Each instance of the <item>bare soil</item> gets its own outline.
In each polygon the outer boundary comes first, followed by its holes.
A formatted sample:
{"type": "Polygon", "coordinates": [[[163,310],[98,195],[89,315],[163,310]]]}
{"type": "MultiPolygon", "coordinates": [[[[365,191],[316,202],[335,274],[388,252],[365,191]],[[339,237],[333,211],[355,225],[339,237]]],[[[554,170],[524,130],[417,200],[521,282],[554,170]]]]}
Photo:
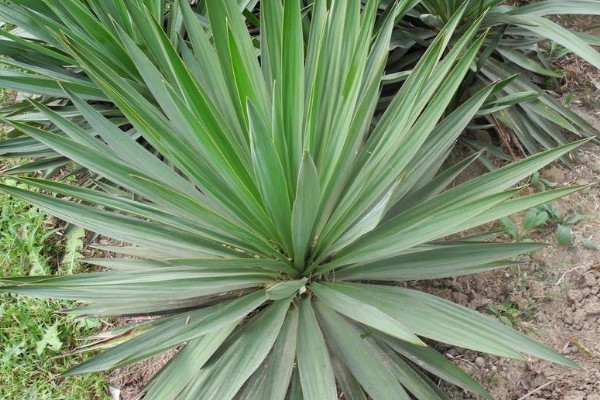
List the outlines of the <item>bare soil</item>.
{"type": "Polygon", "coordinates": [[[117,400],[133,400],[139,394],[154,375],[159,372],[162,367],[178,352],[174,349],[153,357],[147,360],[142,361],[111,372],[107,379],[112,392],[113,397],[117,400]]]}
{"type": "MultiPolygon", "coordinates": [[[[451,347],[443,348],[447,356],[488,388],[497,400],[600,400],[600,252],[585,248],[580,242],[580,237],[600,244],[600,187],[594,186],[554,202],[564,217],[577,212],[585,217],[582,221],[572,226],[573,244],[567,249],[558,245],[553,227],[541,227],[530,234],[529,238],[539,242],[549,242],[550,246],[522,260],[524,264],[519,267],[471,276],[434,282],[429,291],[468,307],[489,314],[489,305],[501,309],[508,303],[513,310],[518,310],[516,317],[508,319],[515,327],[566,355],[582,367],[581,372],[534,359],[524,362],[501,359],[451,347]]],[[[571,170],[556,163],[542,171],[542,177],[565,186],[595,183],[600,179],[600,147],[590,144],[579,152],[579,161],[571,170]]],[[[450,387],[453,399],[474,399],[478,397],[450,387]]]]}

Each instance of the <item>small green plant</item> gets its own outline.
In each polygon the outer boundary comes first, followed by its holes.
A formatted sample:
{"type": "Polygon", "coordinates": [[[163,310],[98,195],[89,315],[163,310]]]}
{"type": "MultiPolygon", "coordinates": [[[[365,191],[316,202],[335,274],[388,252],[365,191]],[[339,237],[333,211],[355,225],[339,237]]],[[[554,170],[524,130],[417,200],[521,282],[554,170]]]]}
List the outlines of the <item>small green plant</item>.
{"type": "Polygon", "coordinates": [[[583,216],[576,212],[569,216],[564,218],[554,204],[548,203],[533,208],[527,211],[521,223],[520,227],[509,217],[502,218],[500,221],[503,226],[503,230],[518,242],[533,242],[528,236],[535,228],[548,227],[554,229],[556,238],[559,245],[563,247],[569,247],[573,240],[572,235],[571,226],[582,220],[583,216]]]}
{"type": "MultiPolygon", "coordinates": [[[[554,203],[550,202],[534,207],[527,211],[519,227],[511,217],[505,217],[500,220],[503,230],[517,242],[532,242],[528,235],[537,228],[544,227],[554,229],[555,236],[557,241],[560,246],[567,248],[571,245],[574,240],[571,227],[585,219],[585,217],[576,211],[564,217],[554,203]]],[[[541,178],[539,172],[532,175],[531,182],[532,186],[537,186],[540,191],[544,191],[557,186],[557,183],[541,178]]],[[[577,241],[585,247],[593,249],[593,242],[582,238],[577,238],[577,241]]]]}
{"type": "Polygon", "coordinates": [[[530,182],[531,185],[538,188],[541,191],[545,191],[545,190],[554,188],[558,186],[558,182],[553,182],[547,179],[541,177],[539,170],[532,175],[530,182]]]}
{"type": "Polygon", "coordinates": [[[523,310],[517,305],[507,299],[500,305],[488,304],[488,310],[505,325],[522,332],[530,334],[534,334],[539,337],[540,336],[535,329],[527,325],[525,321],[528,318],[527,313],[531,311],[529,309],[523,310]]]}
{"type": "Polygon", "coordinates": [[[73,274],[79,267],[81,262],[84,257],[80,252],[84,245],[83,239],[85,238],[85,232],[83,229],[76,227],[71,227],[68,233],[65,245],[65,254],[61,263],[62,271],[60,272],[67,274],[73,274]]]}
{"type": "MultiPolygon", "coordinates": [[[[58,249],[49,239],[59,229],[47,229],[47,215],[38,208],[29,206],[26,202],[12,199],[7,196],[3,196],[0,206],[0,223],[3,227],[0,231],[0,264],[13,264],[13,274],[25,275],[29,274],[36,275],[52,273],[50,256],[44,256],[44,254],[56,254],[58,249]]],[[[7,185],[23,189],[28,188],[25,184],[19,184],[14,180],[8,179],[3,182],[7,185]]]]}

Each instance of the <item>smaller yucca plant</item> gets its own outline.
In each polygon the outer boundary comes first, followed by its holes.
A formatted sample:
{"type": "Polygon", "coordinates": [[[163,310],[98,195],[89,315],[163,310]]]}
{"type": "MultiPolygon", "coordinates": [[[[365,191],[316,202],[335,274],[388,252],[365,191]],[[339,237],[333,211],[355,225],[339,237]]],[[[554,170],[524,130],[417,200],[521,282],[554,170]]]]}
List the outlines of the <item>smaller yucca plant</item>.
{"type": "Polygon", "coordinates": [[[447,190],[448,186],[475,157],[440,171],[455,141],[488,98],[512,82],[513,78],[492,83],[442,118],[484,41],[476,24],[447,49],[465,7],[449,20],[382,115],[376,111],[395,18],[408,10],[409,2],[400,2],[380,17],[377,2],[317,0],[303,13],[297,0],[261,2],[259,55],[235,0],[207,2],[209,30],[184,0],[177,1],[184,24],[175,41],[165,33],[143,1],[108,0],[131,25],[121,26],[118,19],[105,21],[78,0],[45,3],[61,21],[70,21],[76,16],[98,27],[97,34],[119,43],[123,63],[132,64],[150,92],[133,83],[95,51],[105,43],[81,30],[58,36],[87,74],[145,140],[136,142],[87,103],[66,83],[65,93],[93,130],[87,130],[39,103],[32,105],[61,131],[52,132],[13,120],[10,125],[102,177],[94,190],[43,179],[19,178],[51,196],[2,185],[2,190],[25,199],[64,220],[132,246],[99,248],[134,257],[87,260],[112,271],[60,277],[25,277],[0,280],[0,291],[83,301],[87,305],[67,311],[80,316],[152,316],[156,318],[99,334],[94,342],[76,351],[107,350],[66,373],[75,374],[121,367],[181,345],[180,351],[145,388],[145,399],[338,399],[338,387],[347,399],[448,399],[423,371],[490,399],[486,390],[423,341],[429,339],[515,359],[533,356],[576,368],[568,359],[493,319],[434,296],[392,283],[472,274],[513,264],[511,257],[540,248],[540,244],[505,244],[443,238],[579,190],[568,188],[517,197],[521,189],[514,186],[545,165],[579,146],[579,142],[542,153],[447,190]]]}
{"type": "MultiPolygon", "coordinates": [[[[519,6],[504,0],[484,0],[454,1],[421,0],[417,6],[395,26],[393,42],[395,49],[387,68],[384,80],[391,88],[406,75],[403,71],[409,70],[436,37],[439,30],[460,7],[468,3],[463,19],[450,45],[477,20],[481,18],[480,30],[489,32],[471,72],[467,76],[457,95],[457,100],[478,91],[491,82],[518,74],[517,78],[506,86],[486,103],[468,128],[473,131],[493,129],[508,147],[508,153],[515,147],[517,153],[534,154],[543,149],[548,149],[570,142],[563,132],[589,137],[598,135],[598,131],[554,96],[547,93],[547,89],[558,88],[564,74],[554,63],[554,46],[558,46],[581,57],[600,70],[600,54],[591,46],[600,46],[600,41],[598,37],[581,32],[567,30],[548,18],[553,15],[600,15],[600,0],[576,0],[570,1],[550,0],[519,6]],[[517,140],[511,141],[508,132],[513,132],[517,140]]],[[[471,138],[463,142],[476,151],[486,147],[497,156],[510,160],[508,156],[486,142],[471,138]]]]}

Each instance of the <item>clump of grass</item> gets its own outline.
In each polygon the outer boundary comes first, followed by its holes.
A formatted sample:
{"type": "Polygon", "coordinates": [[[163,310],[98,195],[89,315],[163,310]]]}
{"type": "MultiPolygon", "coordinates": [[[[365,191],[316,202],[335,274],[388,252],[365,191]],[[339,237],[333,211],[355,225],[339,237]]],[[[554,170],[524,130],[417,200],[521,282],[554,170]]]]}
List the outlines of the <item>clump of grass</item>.
{"type": "MultiPolygon", "coordinates": [[[[50,399],[54,400],[63,399],[67,400],[84,399],[108,399],[105,382],[101,374],[97,374],[66,378],[61,386],[60,373],[78,363],[71,358],[53,358],[64,350],[75,346],[74,337],[89,334],[95,326],[83,321],[58,322],[58,318],[51,313],[65,307],[60,302],[28,298],[18,295],[2,295],[0,297],[0,379],[0,386],[6,399],[34,399],[39,400],[50,399]]],[[[85,357],[79,357],[81,362],[85,357]]]]}
{"type": "MultiPolygon", "coordinates": [[[[60,373],[85,360],[87,356],[71,358],[54,358],[66,350],[76,347],[75,338],[91,334],[99,328],[100,322],[93,320],[61,320],[55,315],[56,311],[72,306],[71,302],[30,298],[19,295],[0,293],[0,394],[3,399],[61,400],[98,399],[108,399],[106,383],[102,374],[96,374],[67,378],[66,384],[60,385],[60,373]]],[[[0,277],[75,273],[80,267],[78,260],[78,234],[71,235],[72,240],[67,241],[66,247],[50,239],[55,232],[47,215],[37,208],[5,194],[0,194],[0,277]]],[[[11,92],[0,88],[0,104],[10,101],[11,92]]],[[[13,166],[6,158],[0,165],[0,172],[13,166]]],[[[3,183],[16,186],[16,182],[3,178],[3,183]]],[[[6,133],[0,125],[0,139],[6,133]]],[[[0,29],[8,28],[1,23],[0,29]]],[[[3,70],[7,67],[0,65],[3,70]]]]}
{"type": "MultiPolygon", "coordinates": [[[[60,319],[53,313],[73,305],[68,302],[29,298],[24,296],[0,293],[0,390],[3,398],[45,400],[108,399],[106,384],[102,374],[95,374],[61,379],[58,375],[88,357],[54,358],[66,350],[76,347],[75,338],[93,334],[101,323],[95,320],[60,319]]],[[[51,229],[48,217],[42,211],[8,195],[0,194],[0,276],[14,276],[58,274],[73,272],[80,268],[78,261],[77,240],[70,240],[66,258],[64,245],[48,239],[57,229],[51,229]]],[[[3,183],[14,184],[9,179],[3,183]]]]}

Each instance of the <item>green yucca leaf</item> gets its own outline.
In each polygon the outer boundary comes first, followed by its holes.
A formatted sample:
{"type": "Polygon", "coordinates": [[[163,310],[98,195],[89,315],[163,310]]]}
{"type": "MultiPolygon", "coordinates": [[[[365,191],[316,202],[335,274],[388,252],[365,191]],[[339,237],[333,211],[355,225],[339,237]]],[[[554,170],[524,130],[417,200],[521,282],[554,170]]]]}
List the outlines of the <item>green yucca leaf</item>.
{"type": "Polygon", "coordinates": [[[260,398],[271,399],[284,399],[288,390],[293,371],[296,352],[299,318],[299,311],[293,308],[289,312],[285,320],[278,337],[271,351],[264,361],[262,365],[245,384],[243,389],[238,394],[239,398],[248,400],[260,398]]]}
{"type": "MultiPolygon", "coordinates": [[[[0,111],[0,117],[12,127],[11,138],[0,143],[0,154],[43,158],[12,169],[11,175],[69,165],[69,173],[87,176],[85,182],[17,176],[20,188],[0,183],[0,190],[26,200],[61,219],[120,243],[95,247],[124,257],[100,256],[86,260],[103,271],[66,276],[0,278],[0,291],[76,300],[86,303],[65,312],[77,316],[152,316],[149,320],[106,331],[72,353],[103,351],[65,374],[75,374],[119,368],[177,347],[179,351],[139,394],[147,399],[337,399],[342,392],[346,399],[449,399],[424,371],[488,399],[486,390],[435,350],[427,339],[521,360],[533,356],[575,368],[570,360],[486,316],[428,294],[393,286],[389,282],[458,276],[514,265],[514,257],[541,248],[540,244],[506,244],[487,241],[487,235],[458,241],[446,237],[574,192],[583,187],[563,188],[521,196],[523,179],[585,142],[581,141],[543,152],[450,188],[451,184],[481,153],[449,166],[447,160],[459,135],[477,118],[498,112],[523,132],[534,127],[546,131],[548,123],[574,130],[582,123],[493,61],[478,68],[479,57],[491,40],[480,28],[494,18],[474,12],[470,2],[422,2],[425,8],[443,7],[437,21],[448,21],[417,62],[397,55],[394,28],[418,14],[417,1],[390,2],[317,0],[306,6],[291,0],[253,1],[126,0],[43,2],[19,0],[0,5],[0,15],[36,38],[16,33],[4,33],[8,46],[0,51],[8,63],[26,71],[0,74],[0,85],[42,95],[0,111]],[[401,82],[385,81],[386,65],[412,64],[401,82]],[[461,91],[476,67],[481,84],[471,91],[461,91]],[[475,22],[466,30],[460,24],[465,18],[475,22]],[[514,109],[530,111],[526,120],[514,109]]],[[[543,142],[563,141],[550,128],[543,142]]],[[[485,1],[495,14],[499,1],[485,1]]]]}
{"type": "Polygon", "coordinates": [[[296,198],[293,205],[291,225],[292,229],[292,233],[294,256],[294,263],[297,269],[302,269],[305,263],[307,254],[314,236],[314,231],[315,223],[318,213],[319,200],[321,195],[318,173],[309,152],[305,150],[300,167],[296,192],[296,198]]]}
{"type": "Polygon", "coordinates": [[[336,379],[344,395],[350,399],[357,400],[367,400],[366,396],[359,383],[345,366],[343,362],[338,358],[333,358],[333,366],[336,379]]]}
{"type": "MultiPolygon", "coordinates": [[[[0,70],[0,84],[4,88],[27,93],[33,92],[39,94],[51,96],[58,96],[65,95],[57,81],[51,78],[39,77],[22,72],[16,71],[10,71],[0,70]]],[[[71,87],[74,92],[88,100],[93,100],[102,101],[106,100],[105,95],[98,89],[90,85],[76,83],[72,83],[71,87]]]]}
{"type": "Polygon", "coordinates": [[[512,13],[533,16],[560,15],[560,14],[575,15],[581,14],[588,15],[595,15],[600,14],[600,4],[594,0],[578,0],[567,3],[557,0],[548,0],[522,6],[512,12],[512,13]]]}
{"type": "Polygon", "coordinates": [[[273,346],[280,332],[285,319],[289,311],[290,299],[275,302],[271,305],[257,317],[241,328],[237,336],[229,339],[230,343],[225,343],[218,358],[213,361],[209,360],[208,364],[201,370],[197,379],[187,386],[181,395],[190,398],[232,398],[265,358],[273,346]],[[227,385],[222,384],[227,381],[227,385]]]}
{"type": "MultiPolygon", "coordinates": [[[[534,33],[541,37],[545,37],[565,47],[589,62],[597,68],[600,68],[600,54],[588,45],[582,40],[574,34],[555,23],[545,18],[533,16],[526,16],[527,24],[523,28],[534,33]]],[[[506,16],[503,22],[512,23],[514,17],[506,16]]],[[[518,26],[521,24],[516,20],[514,24],[518,26]]]]}
{"type": "Polygon", "coordinates": [[[356,328],[341,316],[325,305],[317,302],[319,314],[323,321],[323,326],[326,331],[328,341],[333,351],[348,368],[357,381],[372,398],[392,398],[409,400],[409,396],[392,371],[386,364],[384,360],[385,354],[372,343],[372,339],[368,337],[361,337],[366,334],[365,330],[356,328]]]}
{"type": "Polygon", "coordinates": [[[459,243],[442,243],[444,244],[427,246],[409,253],[385,260],[367,264],[342,268],[336,273],[336,279],[343,280],[372,280],[395,281],[429,279],[435,279],[469,274],[486,271],[506,266],[515,263],[509,259],[517,255],[537,250],[543,247],[543,245],[532,243],[506,244],[492,243],[467,244],[459,243]],[[480,263],[484,256],[487,263],[480,263]]]}
{"type": "Polygon", "coordinates": [[[521,353],[543,355],[543,357],[565,365],[576,366],[555,352],[542,346],[538,343],[517,332],[510,329],[504,329],[501,323],[489,317],[477,317],[475,312],[428,294],[404,288],[378,285],[374,286],[359,284],[340,283],[327,285],[345,294],[362,299],[367,303],[377,307],[401,321],[420,335],[434,339],[440,336],[444,336],[444,341],[450,341],[457,346],[474,347],[484,346],[486,350],[507,357],[522,359],[521,353]],[[433,316],[426,322],[419,322],[424,314],[433,316]],[[460,328],[461,324],[470,326],[469,332],[464,328],[460,328]],[[482,332],[493,332],[493,339],[482,332]],[[404,304],[401,308],[396,304],[404,304]],[[478,340],[471,339],[478,336],[478,340]],[[449,312],[450,307],[453,311],[449,312]]]}
{"type": "Polygon", "coordinates": [[[156,328],[143,333],[126,342],[103,353],[99,356],[81,364],[68,372],[70,374],[102,370],[128,364],[161,352],[192,339],[211,333],[237,322],[250,312],[263,303],[266,299],[264,292],[257,292],[226,304],[221,304],[200,310],[193,311],[185,315],[179,315],[157,326],[156,328]],[[149,342],[155,345],[148,346],[149,342]]]}
{"type": "Polygon", "coordinates": [[[422,368],[445,380],[488,399],[492,399],[491,395],[478,383],[468,376],[465,372],[458,368],[439,353],[430,347],[419,346],[398,340],[390,337],[377,334],[385,342],[395,351],[410,361],[413,362],[422,368]]]}
{"type": "Polygon", "coordinates": [[[144,398],[157,400],[172,397],[173,393],[180,393],[189,383],[228,337],[235,327],[234,323],[211,333],[192,340],[179,352],[177,356],[168,363],[148,384],[148,390],[144,398]]]}
{"type": "Polygon", "coordinates": [[[280,236],[279,241],[286,252],[290,253],[292,249],[291,236],[291,210],[285,173],[278,154],[267,127],[252,104],[248,102],[248,117],[250,128],[250,141],[254,170],[258,183],[263,201],[269,213],[272,217],[280,236]]]}
{"type": "Polygon", "coordinates": [[[424,345],[423,342],[409,331],[399,322],[377,308],[362,302],[358,299],[351,296],[347,296],[320,284],[316,283],[311,285],[311,291],[316,295],[319,300],[340,313],[371,327],[411,343],[420,344],[424,345]]]}
{"type": "Polygon", "coordinates": [[[327,346],[316,318],[311,299],[305,298],[299,302],[299,311],[300,315],[299,320],[297,354],[297,367],[302,387],[302,396],[308,400],[324,399],[333,400],[337,398],[337,391],[335,385],[335,379],[332,365],[327,346]]]}

